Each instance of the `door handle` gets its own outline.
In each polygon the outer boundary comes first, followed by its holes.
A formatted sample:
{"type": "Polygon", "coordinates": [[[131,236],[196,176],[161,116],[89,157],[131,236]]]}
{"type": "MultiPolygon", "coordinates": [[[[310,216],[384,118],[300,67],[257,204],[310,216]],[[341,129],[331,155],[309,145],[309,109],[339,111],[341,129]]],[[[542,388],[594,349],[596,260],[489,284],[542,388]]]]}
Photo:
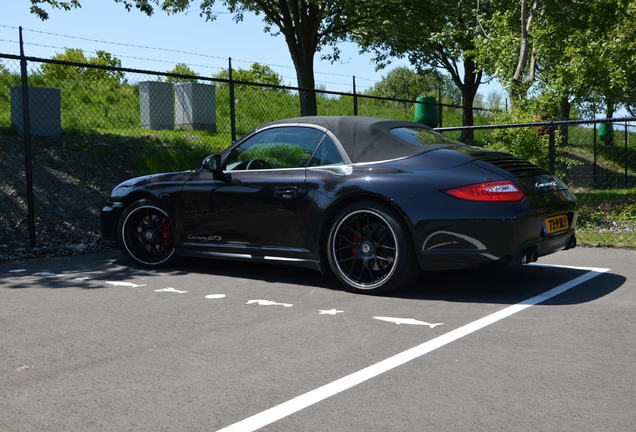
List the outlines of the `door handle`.
{"type": "Polygon", "coordinates": [[[286,186],[284,187],[276,187],[273,193],[276,198],[284,200],[290,200],[294,199],[298,196],[299,192],[299,188],[296,186],[286,186]]]}

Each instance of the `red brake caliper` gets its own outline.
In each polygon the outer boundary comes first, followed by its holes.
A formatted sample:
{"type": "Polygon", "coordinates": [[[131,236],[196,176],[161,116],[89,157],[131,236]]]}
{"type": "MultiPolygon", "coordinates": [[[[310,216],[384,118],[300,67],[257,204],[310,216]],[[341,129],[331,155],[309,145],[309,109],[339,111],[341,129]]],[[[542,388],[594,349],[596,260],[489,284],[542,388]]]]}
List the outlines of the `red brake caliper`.
{"type": "MultiPolygon", "coordinates": [[[[355,243],[359,242],[360,240],[360,238],[356,235],[354,234],[352,237],[352,242],[355,243]]],[[[356,254],[356,247],[352,248],[352,256],[355,256],[356,254]]]]}
{"type": "Polygon", "coordinates": [[[171,226],[170,221],[166,220],[161,224],[160,228],[162,232],[162,236],[163,244],[166,249],[170,249],[172,246],[172,237],[171,226]]]}

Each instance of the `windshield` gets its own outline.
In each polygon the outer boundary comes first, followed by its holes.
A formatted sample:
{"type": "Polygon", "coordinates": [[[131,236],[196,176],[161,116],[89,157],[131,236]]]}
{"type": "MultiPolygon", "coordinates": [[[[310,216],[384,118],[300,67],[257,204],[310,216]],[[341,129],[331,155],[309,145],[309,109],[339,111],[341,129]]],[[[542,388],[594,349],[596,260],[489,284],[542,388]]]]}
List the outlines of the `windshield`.
{"type": "Polygon", "coordinates": [[[421,146],[436,145],[443,144],[462,145],[462,143],[458,141],[443,135],[430,129],[424,128],[408,127],[392,128],[390,132],[405,141],[409,143],[421,146]]]}

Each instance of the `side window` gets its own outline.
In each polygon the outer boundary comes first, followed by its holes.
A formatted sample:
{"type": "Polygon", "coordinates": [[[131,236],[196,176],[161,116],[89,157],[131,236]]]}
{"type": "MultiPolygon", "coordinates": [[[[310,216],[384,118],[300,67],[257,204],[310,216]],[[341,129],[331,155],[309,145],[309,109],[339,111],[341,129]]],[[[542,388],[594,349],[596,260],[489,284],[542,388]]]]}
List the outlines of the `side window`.
{"type": "Polygon", "coordinates": [[[311,167],[327,165],[341,165],[345,163],[334,141],[327,135],[322,141],[320,145],[313,155],[308,165],[311,167]]]}
{"type": "Polygon", "coordinates": [[[225,163],[227,170],[271,169],[305,167],[325,133],[315,128],[289,126],[291,127],[278,127],[265,130],[248,139],[240,145],[232,150],[225,163]]]}

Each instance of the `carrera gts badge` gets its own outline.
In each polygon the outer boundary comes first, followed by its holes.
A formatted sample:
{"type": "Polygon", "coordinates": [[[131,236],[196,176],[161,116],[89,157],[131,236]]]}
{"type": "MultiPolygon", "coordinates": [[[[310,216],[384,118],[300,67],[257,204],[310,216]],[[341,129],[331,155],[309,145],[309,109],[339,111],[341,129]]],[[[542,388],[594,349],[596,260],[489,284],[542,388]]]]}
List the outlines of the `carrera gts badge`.
{"type": "Polygon", "coordinates": [[[187,237],[188,240],[201,241],[199,242],[211,241],[215,241],[219,242],[223,240],[222,236],[215,235],[203,236],[198,236],[190,234],[188,234],[187,237]]]}

